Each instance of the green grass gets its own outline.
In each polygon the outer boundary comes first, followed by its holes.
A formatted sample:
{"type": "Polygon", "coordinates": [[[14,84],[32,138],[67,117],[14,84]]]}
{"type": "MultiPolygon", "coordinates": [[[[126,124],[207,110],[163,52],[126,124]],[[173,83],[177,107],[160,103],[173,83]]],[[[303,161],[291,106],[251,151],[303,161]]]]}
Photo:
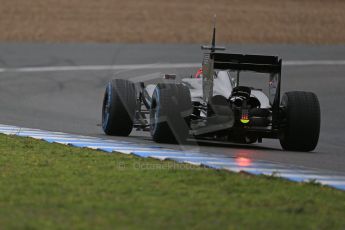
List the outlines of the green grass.
{"type": "Polygon", "coordinates": [[[246,175],[176,164],[170,161],[161,161],[119,154],[114,154],[47,143],[28,138],[0,135],[0,229],[105,229],[160,228],[173,229],[182,228],[209,229],[345,229],[345,193],[331,188],[319,186],[312,183],[307,184],[295,183],[272,177],[246,175]]]}

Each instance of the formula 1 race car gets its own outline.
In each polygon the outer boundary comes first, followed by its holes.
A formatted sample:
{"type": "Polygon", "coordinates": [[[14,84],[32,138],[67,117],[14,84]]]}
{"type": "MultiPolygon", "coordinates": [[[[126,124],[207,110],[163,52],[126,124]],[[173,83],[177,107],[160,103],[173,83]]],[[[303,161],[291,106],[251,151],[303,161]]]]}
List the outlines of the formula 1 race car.
{"type": "Polygon", "coordinates": [[[320,128],[320,108],[317,96],[311,92],[293,91],[285,93],[281,98],[281,76],[282,60],[275,56],[248,55],[225,53],[223,47],[215,47],[215,27],[211,46],[201,46],[205,51],[201,69],[193,76],[177,80],[176,75],[166,74],[163,82],[146,85],[142,82],[135,84],[125,79],[114,79],[107,85],[103,102],[102,117],[102,128],[107,135],[129,136],[134,126],[137,130],[149,131],[154,141],[161,143],[184,143],[188,138],[212,140],[231,142],[246,144],[261,142],[263,138],[278,138],[283,149],[294,151],[313,151],[318,143],[320,128]],[[240,73],[249,71],[261,75],[266,74],[269,80],[267,84],[268,92],[241,84],[241,78],[240,73]]]}

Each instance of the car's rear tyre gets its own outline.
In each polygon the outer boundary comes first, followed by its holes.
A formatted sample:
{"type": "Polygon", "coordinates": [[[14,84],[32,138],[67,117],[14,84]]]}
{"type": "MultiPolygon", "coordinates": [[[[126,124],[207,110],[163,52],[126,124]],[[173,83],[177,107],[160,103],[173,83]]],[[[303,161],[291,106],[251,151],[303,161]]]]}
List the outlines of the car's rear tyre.
{"type": "Polygon", "coordinates": [[[189,89],[185,86],[181,84],[168,84],[158,83],[153,93],[151,104],[150,115],[150,130],[152,138],[155,142],[164,143],[183,143],[187,139],[189,134],[189,130],[188,119],[192,112],[192,108],[191,97],[189,89]]]}
{"type": "Polygon", "coordinates": [[[103,102],[102,115],[102,127],[104,131],[107,135],[128,136],[132,130],[133,126],[133,119],[135,114],[136,104],[136,97],[135,84],[127,80],[121,79],[115,79],[107,84],[103,102]]]}
{"type": "Polygon", "coordinates": [[[319,102],[317,97],[314,93],[310,92],[293,91],[285,93],[282,98],[282,106],[284,109],[284,119],[280,133],[280,142],[283,149],[293,151],[311,151],[315,149],[317,145],[319,137],[320,127],[320,107],[319,102]]]}

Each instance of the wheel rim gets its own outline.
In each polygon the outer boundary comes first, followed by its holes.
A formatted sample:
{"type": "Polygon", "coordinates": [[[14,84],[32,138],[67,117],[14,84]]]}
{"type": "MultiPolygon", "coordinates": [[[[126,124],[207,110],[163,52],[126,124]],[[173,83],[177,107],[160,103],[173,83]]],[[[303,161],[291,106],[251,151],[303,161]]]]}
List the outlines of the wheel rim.
{"type": "Polygon", "coordinates": [[[106,90],[106,92],[104,98],[102,112],[102,124],[103,130],[105,130],[107,126],[109,119],[110,111],[111,101],[111,97],[110,84],[109,84],[106,90]]]}
{"type": "Polygon", "coordinates": [[[153,104],[151,104],[155,106],[151,107],[150,114],[150,127],[151,133],[154,133],[155,132],[158,120],[158,114],[157,107],[153,104]]]}
{"type": "Polygon", "coordinates": [[[157,125],[159,121],[159,110],[158,106],[159,102],[159,93],[157,89],[154,92],[152,99],[152,101],[150,111],[150,131],[152,136],[156,131],[157,125]]]}

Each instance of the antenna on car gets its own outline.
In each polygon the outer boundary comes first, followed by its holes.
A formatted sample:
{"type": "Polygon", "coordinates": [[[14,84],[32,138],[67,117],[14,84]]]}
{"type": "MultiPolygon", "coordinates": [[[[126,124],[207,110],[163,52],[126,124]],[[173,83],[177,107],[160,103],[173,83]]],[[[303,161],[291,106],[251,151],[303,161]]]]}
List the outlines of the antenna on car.
{"type": "Polygon", "coordinates": [[[224,50],[227,48],[223,47],[217,47],[216,44],[216,14],[214,15],[213,26],[213,32],[211,46],[206,45],[202,45],[201,48],[203,50],[210,50],[211,52],[215,52],[217,50],[224,50]]]}
{"type": "Polygon", "coordinates": [[[212,43],[211,52],[214,52],[216,47],[215,41],[216,37],[216,14],[214,15],[213,30],[212,43]]]}

